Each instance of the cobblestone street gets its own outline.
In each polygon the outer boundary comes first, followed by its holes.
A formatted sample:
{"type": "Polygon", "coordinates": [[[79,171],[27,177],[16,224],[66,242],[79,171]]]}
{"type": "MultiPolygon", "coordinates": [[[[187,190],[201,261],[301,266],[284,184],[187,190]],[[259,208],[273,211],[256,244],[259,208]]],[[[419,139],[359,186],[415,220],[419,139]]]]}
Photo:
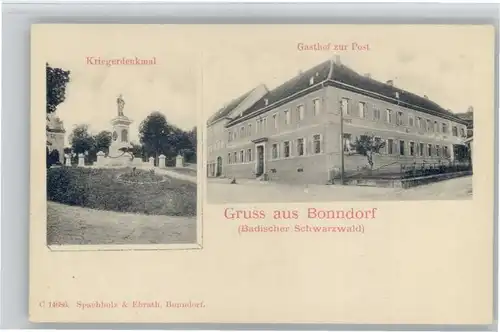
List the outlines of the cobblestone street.
{"type": "Polygon", "coordinates": [[[472,176],[468,176],[407,189],[353,186],[321,185],[308,185],[308,186],[267,182],[262,182],[254,180],[238,180],[238,184],[230,184],[228,179],[208,179],[207,202],[213,204],[240,203],[265,202],[314,202],[337,201],[379,201],[402,200],[447,200],[472,199],[472,176]]]}

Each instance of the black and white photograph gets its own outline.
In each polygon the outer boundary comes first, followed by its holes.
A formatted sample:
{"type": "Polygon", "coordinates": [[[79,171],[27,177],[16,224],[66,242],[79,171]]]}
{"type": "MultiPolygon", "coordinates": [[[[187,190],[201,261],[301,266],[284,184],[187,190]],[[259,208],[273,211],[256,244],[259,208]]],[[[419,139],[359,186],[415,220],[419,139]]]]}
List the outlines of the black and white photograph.
{"type": "Polygon", "coordinates": [[[84,48],[76,46],[76,40],[66,40],[73,47],[67,52],[53,52],[54,56],[46,59],[46,144],[47,244],[51,246],[84,245],[192,245],[197,243],[197,178],[196,75],[192,67],[175,65],[176,53],[162,50],[138,56],[127,52],[105,53],[106,48],[101,48],[101,54],[94,52],[101,41],[91,30],[83,31],[89,41],[84,48]]]}
{"type": "MultiPolygon", "coordinates": [[[[455,39],[449,46],[454,52],[432,52],[427,48],[433,43],[421,38],[411,42],[395,29],[392,39],[362,44],[361,38],[342,43],[308,41],[304,40],[290,41],[287,56],[283,57],[283,48],[273,54],[267,53],[260,58],[239,57],[240,61],[219,64],[226,67],[234,65],[234,70],[219,71],[221,76],[228,72],[227,79],[220,78],[218,101],[213,99],[212,111],[206,121],[208,158],[206,170],[209,203],[293,202],[322,201],[445,200],[469,200],[473,194],[473,161],[474,115],[478,112],[486,112],[478,87],[483,73],[481,65],[467,44],[455,39]],[[229,78],[237,68],[254,68],[238,78],[238,84],[229,78]]],[[[445,38],[448,30],[435,28],[436,33],[445,38]]],[[[375,34],[367,35],[376,41],[375,34]]]]}

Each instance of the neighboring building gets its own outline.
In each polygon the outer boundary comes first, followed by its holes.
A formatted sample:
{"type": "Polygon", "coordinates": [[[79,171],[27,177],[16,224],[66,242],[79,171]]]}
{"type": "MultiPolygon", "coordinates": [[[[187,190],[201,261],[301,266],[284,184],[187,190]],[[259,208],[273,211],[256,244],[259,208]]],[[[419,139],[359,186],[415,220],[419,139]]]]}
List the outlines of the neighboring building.
{"type": "Polygon", "coordinates": [[[326,61],[298,75],[271,91],[249,92],[215,114],[208,124],[208,142],[209,154],[208,175],[242,178],[254,178],[266,173],[270,179],[306,183],[326,183],[341,167],[341,156],[344,152],[344,165],[346,173],[355,172],[368,165],[366,157],[354,154],[349,143],[362,135],[373,135],[385,141],[386,145],[381,154],[374,157],[374,169],[388,171],[400,171],[402,165],[417,162],[435,163],[453,160],[464,155],[467,122],[429,100],[394,86],[392,81],[385,83],[379,82],[366,75],[360,75],[340,62],[340,57],[326,61]],[[249,94],[255,98],[259,97],[258,101],[245,102],[249,94]],[[341,140],[341,116],[343,120],[343,136],[341,140]]]}
{"type": "Polygon", "coordinates": [[[208,156],[207,161],[207,172],[208,176],[221,176],[225,174],[224,169],[224,165],[227,164],[227,159],[224,157],[228,140],[226,126],[231,120],[242,116],[242,113],[251,107],[265,95],[268,91],[264,84],[259,86],[247,92],[229,103],[222,108],[209,118],[207,122],[207,140],[208,144],[207,149],[208,156]]]}
{"type": "Polygon", "coordinates": [[[50,153],[54,149],[58,151],[59,157],[59,161],[64,164],[64,142],[65,130],[62,121],[54,114],[52,113],[47,116],[46,127],[46,134],[47,146],[50,153]]]}
{"type": "Polygon", "coordinates": [[[465,142],[469,150],[469,154],[471,161],[473,157],[473,136],[468,137],[465,141],[465,142]]]}
{"type": "Polygon", "coordinates": [[[471,106],[470,109],[470,110],[465,113],[457,113],[456,115],[460,118],[466,121],[467,125],[467,137],[469,138],[473,136],[473,111],[471,106]]]}

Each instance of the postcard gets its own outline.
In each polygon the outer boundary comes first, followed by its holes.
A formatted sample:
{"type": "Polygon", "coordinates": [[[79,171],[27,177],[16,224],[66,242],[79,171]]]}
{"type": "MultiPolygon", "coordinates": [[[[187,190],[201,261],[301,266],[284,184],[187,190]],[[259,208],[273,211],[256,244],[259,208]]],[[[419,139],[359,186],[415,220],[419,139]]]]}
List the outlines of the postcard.
{"type": "Polygon", "coordinates": [[[31,89],[32,93],[31,136],[30,321],[39,322],[274,323],[387,324],[493,324],[494,188],[494,138],[495,96],[494,27],[485,25],[85,25],[37,24],[32,26],[31,89]]]}

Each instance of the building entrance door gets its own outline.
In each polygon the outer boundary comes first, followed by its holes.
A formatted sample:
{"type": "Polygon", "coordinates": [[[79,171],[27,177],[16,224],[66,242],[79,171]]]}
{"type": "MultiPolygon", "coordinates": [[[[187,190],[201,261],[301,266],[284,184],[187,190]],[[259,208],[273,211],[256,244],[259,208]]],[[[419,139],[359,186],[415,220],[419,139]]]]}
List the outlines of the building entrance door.
{"type": "Polygon", "coordinates": [[[257,161],[256,170],[256,176],[259,176],[263,174],[264,172],[264,147],[263,145],[259,145],[258,147],[257,145],[257,154],[256,163],[257,161]]]}
{"type": "Polygon", "coordinates": [[[217,159],[216,173],[216,177],[218,177],[222,175],[222,158],[219,156],[217,159]]]}

